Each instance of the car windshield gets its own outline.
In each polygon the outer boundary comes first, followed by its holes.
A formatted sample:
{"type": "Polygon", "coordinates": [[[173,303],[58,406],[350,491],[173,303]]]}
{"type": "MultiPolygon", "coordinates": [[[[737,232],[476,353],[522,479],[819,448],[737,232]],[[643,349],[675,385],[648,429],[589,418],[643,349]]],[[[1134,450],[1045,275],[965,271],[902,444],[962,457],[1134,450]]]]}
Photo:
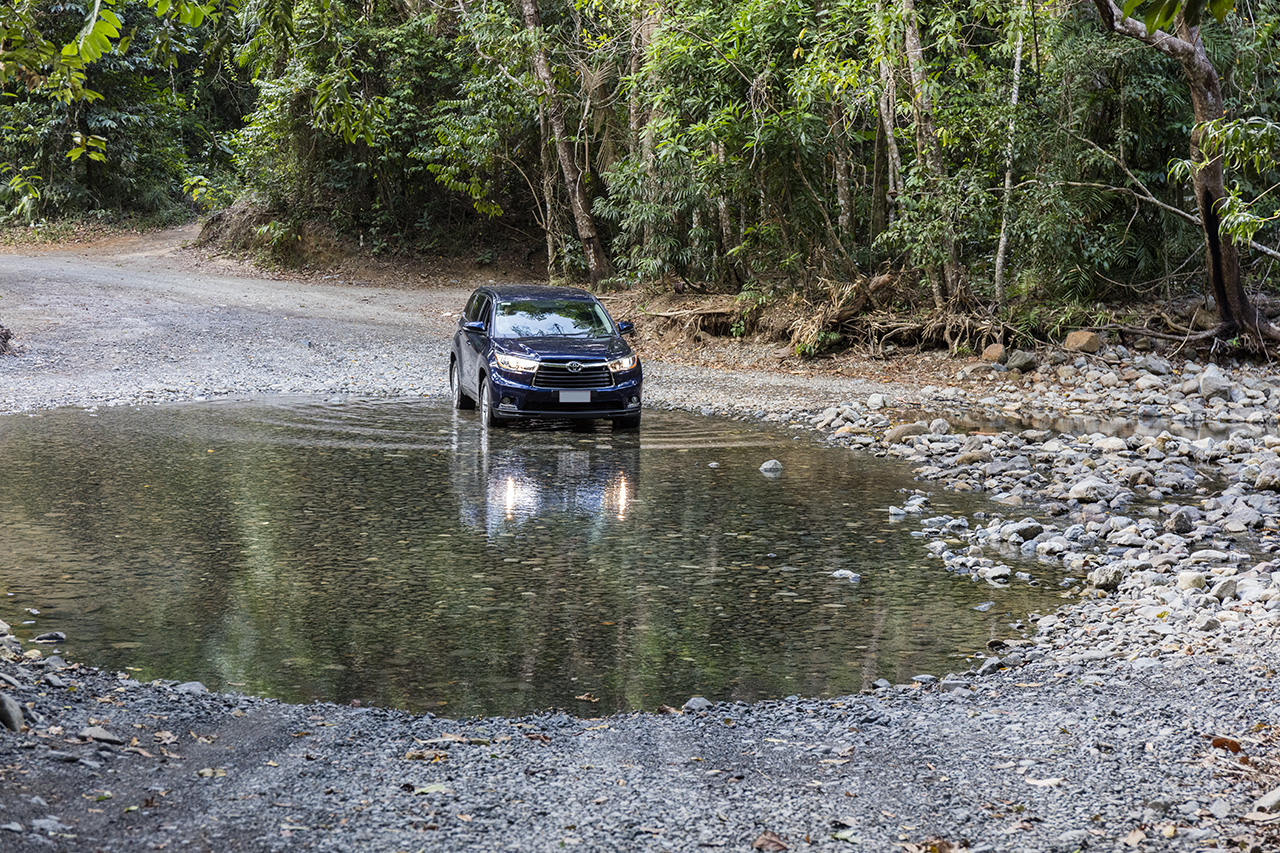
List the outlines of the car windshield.
{"type": "Polygon", "coordinates": [[[524,299],[497,303],[493,335],[500,338],[524,338],[562,336],[585,337],[608,337],[614,335],[614,328],[602,306],[591,300],[524,299]]]}

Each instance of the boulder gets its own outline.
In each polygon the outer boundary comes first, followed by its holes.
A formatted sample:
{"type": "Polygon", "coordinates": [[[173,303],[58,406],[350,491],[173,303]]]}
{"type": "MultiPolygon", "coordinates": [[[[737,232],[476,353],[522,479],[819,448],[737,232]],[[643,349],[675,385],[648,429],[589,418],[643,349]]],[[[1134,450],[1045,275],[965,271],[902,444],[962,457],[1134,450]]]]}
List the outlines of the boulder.
{"type": "Polygon", "coordinates": [[[6,692],[0,692],[0,724],[11,731],[17,732],[21,730],[23,723],[23,716],[20,704],[6,692]]]}
{"type": "Polygon", "coordinates": [[[1206,578],[1203,573],[1192,571],[1182,571],[1177,574],[1176,588],[1180,591],[1186,591],[1205,588],[1207,584],[1206,578]]]}
{"type": "Polygon", "coordinates": [[[922,421],[911,423],[901,424],[889,430],[885,436],[885,444],[897,444],[902,443],[909,437],[924,435],[929,433],[929,425],[922,421]]]}
{"type": "Polygon", "coordinates": [[[1038,366],[1038,360],[1034,354],[1020,350],[1014,350],[1008,357],[1006,361],[1006,367],[1010,370],[1017,370],[1024,373],[1029,373],[1035,371],[1038,366]]]}
{"type": "Polygon", "coordinates": [[[1118,487],[1095,477],[1088,477],[1072,485],[1068,492],[1068,499],[1087,501],[1110,500],[1118,493],[1118,487]]]}
{"type": "Polygon", "coordinates": [[[1087,579],[1090,585],[1098,589],[1107,590],[1114,590],[1118,588],[1126,574],[1124,566],[1118,562],[1097,567],[1090,573],[1087,579]]]}
{"type": "Polygon", "coordinates": [[[1004,363],[1007,357],[1007,353],[1003,344],[993,343],[984,348],[981,357],[983,361],[991,363],[1004,363]]]}
{"type": "Polygon", "coordinates": [[[1200,375],[1197,385],[1199,395],[1206,400],[1218,398],[1230,401],[1231,397],[1231,383],[1216,366],[1210,363],[1200,375]]]}
{"type": "Polygon", "coordinates": [[[1280,491],[1280,466],[1273,463],[1263,467],[1257,476],[1254,483],[1254,489],[1261,491],[1265,490],[1272,491],[1280,491]]]}
{"type": "Polygon", "coordinates": [[[1068,350],[1093,354],[1099,352],[1103,345],[1101,338],[1094,332],[1086,330],[1077,330],[1068,334],[1063,345],[1068,350]]]}
{"type": "Polygon", "coordinates": [[[1157,376],[1169,376],[1172,372],[1172,366],[1167,360],[1157,355],[1151,354],[1145,357],[1142,361],[1141,367],[1151,374],[1157,376]]]}

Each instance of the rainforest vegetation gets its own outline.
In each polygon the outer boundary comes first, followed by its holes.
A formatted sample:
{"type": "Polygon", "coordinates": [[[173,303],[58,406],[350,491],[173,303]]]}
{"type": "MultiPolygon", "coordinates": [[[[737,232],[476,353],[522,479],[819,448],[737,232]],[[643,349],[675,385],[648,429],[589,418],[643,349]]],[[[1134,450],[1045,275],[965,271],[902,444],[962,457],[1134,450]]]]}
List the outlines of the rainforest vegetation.
{"type": "Polygon", "coordinates": [[[223,0],[4,0],[0,5],[0,217],[18,227],[66,216],[173,218],[222,209],[251,210],[256,248],[286,262],[304,224],[319,222],[376,253],[485,251],[516,244],[553,275],[603,286],[649,285],[736,294],[745,305],[800,299],[817,318],[797,345],[819,351],[867,312],[915,319],[919,340],[966,347],[1013,329],[1047,335],[1099,315],[1095,306],[1203,296],[1218,315],[1217,339],[1275,339],[1260,295],[1280,277],[1280,0],[1150,0],[1065,2],[958,0],[223,0]]]}

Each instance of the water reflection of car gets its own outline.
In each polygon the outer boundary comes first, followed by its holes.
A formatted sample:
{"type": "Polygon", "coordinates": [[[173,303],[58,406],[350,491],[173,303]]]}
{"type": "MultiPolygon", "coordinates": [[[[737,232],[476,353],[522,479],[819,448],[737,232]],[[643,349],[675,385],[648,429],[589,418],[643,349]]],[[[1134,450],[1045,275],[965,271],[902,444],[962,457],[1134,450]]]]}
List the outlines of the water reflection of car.
{"type": "MultiPolygon", "coordinates": [[[[531,447],[525,440],[518,446],[491,448],[487,439],[481,436],[475,446],[464,439],[451,456],[454,467],[452,481],[458,497],[462,524],[491,536],[516,531],[530,523],[555,529],[561,526],[592,539],[605,534],[611,525],[627,521],[635,503],[639,481],[639,437],[626,436],[621,447],[615,437],[613,447],[586,449],[555,439],[531,447]]],[[[539,434],[548,437],[556,435],[552,432],[539,434]]]]}
{"type": "Polygon", "coordinates": [[[452,405],[459,410],[479,406],[481,423],[488,428],[518,418],[611,419],[617,428],[634,428],[640,425],[642,373],[639,358],[622,336],[633,331],[631,322],[616,323],[595,297],[580,289],[532,285],[480,287],[469,298],[452,342],[449,369],[452,405]]]}

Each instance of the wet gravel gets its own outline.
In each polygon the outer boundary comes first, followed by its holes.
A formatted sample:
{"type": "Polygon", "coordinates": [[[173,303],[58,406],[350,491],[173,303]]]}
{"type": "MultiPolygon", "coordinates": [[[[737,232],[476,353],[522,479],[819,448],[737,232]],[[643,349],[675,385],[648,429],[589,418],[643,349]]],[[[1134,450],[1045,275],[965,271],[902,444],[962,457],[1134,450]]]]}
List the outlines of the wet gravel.
{"type": "MultiPolygon", "coordinates": [[[[1014,427],[981,437],[962,434],[960,417],[1020,415],[1019,400],[1040,415],[1126,412],[1113,396],[1154,373],[1106,350],[1023,376],[981,365],[953,383],[794,376],[767,370],[723,372],[649,361],[646,402],[781,422],[807,437],[903,458],[928,478],[890,516],[914,528],[942,571],[967,572],[979,583],[1003,584],[999,558],[1008,548],[1078,568],[1078,584],[1063,590],[1064,609],[1015,624],[966,672],[921,674],[917,680],[827,702],[798,697],[749,705],[691,701],[684,708],[589,719],[553,712],[517,719],[452,720],[385,709],[292,705],[169,682],[143,684],[59,658],[57,639],[16,638],[0,625],[0,850],[295,850],[806,849],[1003,851],[1279,849],[1262,796],[1280,785],[1275,759],[1276,585],[1271,559],[1274,522],[1269,376],[1225,366],[1226,396],[1204,367],[1142,393],[1171,395],[1165,404],[1134,399],[1132,418],[1169,411],[1171,424],[1227,423],[1255,430],[1206,444],[1197,436],[1123,440],[1014,427]],[[946,487],[989,492],[998,501],[983,519],[932,517],[927,492],[946,487]]],[[[22,355],[0,360],[0,412],[290,394],[441,396],[449,330],[473,280],[441,288],[253,278],[234,265],[174,251],[172,233],[111,247],[0,257],[0,322],[14,330],[22,355]]]]}

